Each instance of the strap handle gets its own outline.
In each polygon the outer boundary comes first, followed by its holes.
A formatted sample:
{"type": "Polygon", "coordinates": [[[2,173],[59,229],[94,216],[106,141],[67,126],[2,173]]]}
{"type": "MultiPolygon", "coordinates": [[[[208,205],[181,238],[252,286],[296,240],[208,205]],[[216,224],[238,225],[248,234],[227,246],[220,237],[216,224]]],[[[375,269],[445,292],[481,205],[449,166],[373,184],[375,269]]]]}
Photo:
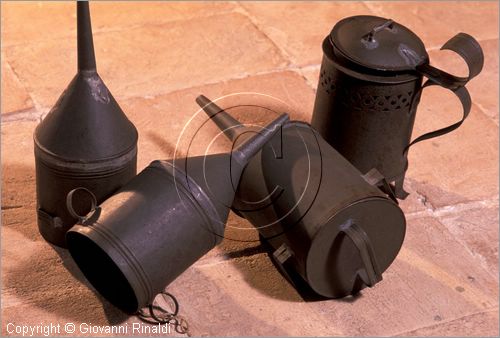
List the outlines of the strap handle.
{"type": "Polygon", "coordinates": [[[393,201],[397,204],[399,204],[397,198],[396,194],[396,190],[376,168],[372,168],[372,169],[362,176],[365,181],[371,185],[378,188],[387,195],[393,201]]]}
{"type": "MultiPolygon", "coordinates": [[[[484,64],[484,55],[481,47],[477,41],[471,36],[465,33],[459,33],[445,43],[440,50],[450,50],[460,55],[467,65],[469,73],[467,77],[459,77],[451,74],[427,64],[420,65],[416,67],[417,72],[427,77],[428,79],[423,86],[421,90],[429,86],[438,85],[451,91],[459,98],[463,108],[463,114],[461,120],[447,127],[430,132],[420,136],[415,139],[405,147],[403,153],[407,152],[410,146],[421,141],[443,135],[457,129],[464,121],[470,112],[471,106],[471,100],[470,95],[465,86],[469,81],[481,72],[484,64]]],[[[419,97],[416,94],[415,98],[419,97]]]]}
{"type": "Polygon", "coordinates": [[[358,274],[366,285],[370,287],[374,286],[377,283],[382,280],[382,277],[370,239],[364,230],[352,221],[349,221],[341,227],[341,232],[343,232],[350,238],[357,248],[358,250],[364,266],[364,271],[359,271],[358,274]]]}
{"type": "MultiPolygon", "coordinates": [[[[403,152],[404,153],[408,152],[409,147],[421,141],[429,139],[443,135],[448,133],[460,127],[465,120],[469,114],[471,109],[471,98],[469,93],[465,87],[459,87],[455,89],[450,89],[459,99],[462,105],[463,109],[463,114],[461,120],[451,125],[422,135],[418,137],[406,146],[403,152]]],[[[422,89],[431,86],[436,85],[440,85],[429,80],[423,85],[422,89]]]]}

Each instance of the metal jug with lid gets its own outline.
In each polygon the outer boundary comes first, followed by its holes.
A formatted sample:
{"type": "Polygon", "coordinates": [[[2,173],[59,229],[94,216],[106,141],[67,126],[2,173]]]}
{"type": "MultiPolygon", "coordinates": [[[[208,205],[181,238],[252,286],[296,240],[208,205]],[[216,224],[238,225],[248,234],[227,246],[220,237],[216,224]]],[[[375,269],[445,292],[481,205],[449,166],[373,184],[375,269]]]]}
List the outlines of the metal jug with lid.
{"type": "Polygon", "coordinates": [[[405,198],[407,194],[403,188],[404,177],[408,166],[407,156],[408,148],[417,142],[447,133],[459,127],[467,116],[471,107],[471,99],[465,85],[471,79],[481,72],[484,60],[480,45],[474,38],[464,33],[459,33],[451,39],[441,48],[457,52],[465,61],[469,69],[469,77],[457,77],[431,66],[424,44],[417,35],[404,26],[392,20],[374,16],[354,16],[343,19],[334,26],[331,32],[323,41],[323,57],[311,124],[330,144],[363,173],[375,168],[391,183],[395,183],[396,195],[400,198],[405,198]],[[450,90],[459,98],[463,107],[463,118],[455,124],[423,135],[411,141],[411,137],[417,108],[423,88],[433,85],[437,85],[450,90]],[[428,80],[422,85],[425,76],[428,80]]]}

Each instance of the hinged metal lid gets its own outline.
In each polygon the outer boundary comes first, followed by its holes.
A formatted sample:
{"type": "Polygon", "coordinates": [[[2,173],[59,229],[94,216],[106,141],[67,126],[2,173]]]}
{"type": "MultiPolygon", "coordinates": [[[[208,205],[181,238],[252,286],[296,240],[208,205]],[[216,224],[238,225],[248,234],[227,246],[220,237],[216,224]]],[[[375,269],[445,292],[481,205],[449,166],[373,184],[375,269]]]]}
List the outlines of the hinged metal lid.
{"type": "Polygon", "coordinates": [[[383,71],[405,71],[414,70],[416,66],[428,61],[428,56],[423,43],[419,37],[406,27],[392,20],[374,16],[352,16],[344,19],[338,22],[333,28],[330,34],[330,41],[334,46],[346,59],[366,68],[383,71]]]}

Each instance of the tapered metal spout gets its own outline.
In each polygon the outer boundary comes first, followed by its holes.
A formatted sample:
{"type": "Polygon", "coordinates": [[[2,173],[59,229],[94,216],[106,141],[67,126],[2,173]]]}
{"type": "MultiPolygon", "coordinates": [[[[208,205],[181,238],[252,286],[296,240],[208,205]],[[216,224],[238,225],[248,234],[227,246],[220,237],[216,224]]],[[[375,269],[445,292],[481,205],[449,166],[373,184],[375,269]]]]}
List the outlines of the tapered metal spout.
{"type": "Polygon", "coordinates": [[[201,95],[196,98],[196,101],[198,104],[207,114],[224,133],[231,141],[234,141],[237,137],[245,128],[242,124],[213,102],[203,95],[201,95]]]}
{"type": "Polygon", "coordinates": [[[96,71],[96,65],[94,49],[89,6],[88,1],[77,1],[77,33],[78,55],[78,71],[96,71]]]}
{"type": "MultiPolygon", "coordinates": [[[[262,148],[280,129],[283,125],[289,121],[289,117],[288,114],[284,113],[270,123],[260,131],[255,131],[256,134],[251,137],[235,148],[232,152],[232,158],[239,163],[242,167],[246,165],[253,156],[262,149],[262,148]]],[[[228,114],[224,112],[228,116],[228,114]]]]}

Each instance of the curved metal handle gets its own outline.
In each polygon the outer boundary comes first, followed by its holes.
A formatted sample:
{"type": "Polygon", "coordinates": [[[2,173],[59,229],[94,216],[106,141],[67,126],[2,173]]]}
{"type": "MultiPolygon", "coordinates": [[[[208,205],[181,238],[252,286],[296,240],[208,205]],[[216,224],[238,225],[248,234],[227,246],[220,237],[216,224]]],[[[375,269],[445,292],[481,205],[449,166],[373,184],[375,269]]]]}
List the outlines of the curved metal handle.
{"type": "MultiPolygon", "coordinates": [[[[402,153],[404,154],[408,151],[409,147],[421,141],[432,138],[440,136],[448,133],[460,127],[467,117],[470,112],[472,103],[470,95],[466,87],[462,86],[454,89],[447,88],[450,90],[458,97],[462,105],[463,109],[463,114],[461,120],[453,124],[443,128],[430,132],[424,134],[416,138],[407,145],[402,153]]],[[[440,85],[429,80],[423,85],[422,89],[434,85],[440,85]]]]}
{"type": "MultiPolygon", "coordinates": [[[[473,37],[465,33],[459,33],[445,43],[440,50],[450,50],[456,53],[466,62],[469,73],[467,77],[458,77],[436,68],[428,64],[423,64],[416,67],[416,71],[422,75],[428,78],[421,90],[432,85],[437,85],[450,90],[457,96],[462,104],[463,110],[463,116],[461,120],[449,126],[421,135],[409,143],[404,149],[403,154],[407,152],[410,146],[418,142],[446,134],[458,128],[463,122],[469,114],[471,107],[471,98],[465,86],[469,81],[480,73],[484,64],[484,55],[480,45],[473,37]]],[[[419,97],[417,93],[415,100],[419,97]]]]}
{"type": "Polygon", "coordinates": [[[448,89],[455,89],[466,84],[469,81],[481,72],[484,64],[484,55],[480,44],[471,36],[465,33],[458,33],[441,47],[441,50],[450,50],[458,54],[465,62],[468,68],[468,76],[464,77],[455,76],[428,64],[423,64],[416,67],[417,72],[425,76],[430,80],[448,89]]]}
{"type": "Polygon", "coordinates": [[[363,229],[353,222],[349,221],[341,228],[341,232],[344,232],[351,240],[355,245],[358,250],[364,266],[365,274],[361,273],[359,275],[366,285],[370,287],[374,286],[377,283],[382,280],[382,277],[370,239],[363,229]]]}
{"type": "Polygon", "coordinates": [[[79,191],[83,191],[87,193],[91,198],[91,209],[88,214],[93,213],[94,213],[97,207],[97,201],[96,197],[91,191],[86,188],[83,187],[79,187],[72,190],[67,194],[66,199],[66,205],[67,209],[71,216],[77,219],[79,224],[82,224],[90,217],[86,215],[80,215],[75,212],[73,205],[73,196],[75,192],[79,191]]]}

